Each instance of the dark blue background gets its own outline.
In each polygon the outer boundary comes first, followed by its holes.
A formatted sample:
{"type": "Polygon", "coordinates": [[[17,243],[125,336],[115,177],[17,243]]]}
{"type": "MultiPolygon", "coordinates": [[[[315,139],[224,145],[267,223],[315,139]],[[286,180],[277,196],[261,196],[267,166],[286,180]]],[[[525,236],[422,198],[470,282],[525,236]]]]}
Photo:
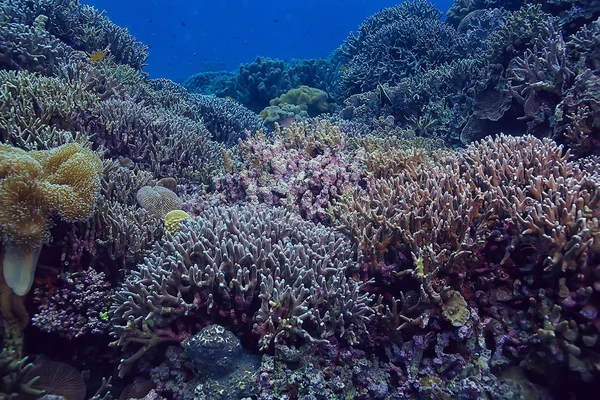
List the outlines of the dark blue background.
{"type": "MultiPolygon", "coordinates": [[[[383,8],[399,4],[399,1],[378,0],[191,0],[83,0],[81,2],[107,11],[106,15],[115,23],[129,29],[132,34],[150,47],[148,65],[145,69],[153,77],[166,77],[180,82],[196,72],[220,70],[237,70],[239,64],[253,61],[257,55],[281,59],[325,57],[341,44],[350,32],[356,29],[365,18],[383,8]]],[[[439,0],[434,1],[444,13],[452,5],[452,0],[439,0]]]]}

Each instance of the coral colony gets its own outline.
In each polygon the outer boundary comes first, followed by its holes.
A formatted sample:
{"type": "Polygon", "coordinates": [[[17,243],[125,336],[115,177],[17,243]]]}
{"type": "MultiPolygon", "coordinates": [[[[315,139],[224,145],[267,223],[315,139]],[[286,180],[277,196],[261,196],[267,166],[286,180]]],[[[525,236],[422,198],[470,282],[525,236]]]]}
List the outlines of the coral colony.
{"type": "Polygon", "coordinates": [[[148,48],[97,10],[74,0],[0,0],[0,309],[1,313],[0,398],[92,399],[546,399],[583,398],[600,384],[600,2],[567,0],[456,0],[445,17],[426,0],[411,0],[369,16],[328,59],[282,61],[259,57],[236,73],[200,73],[180,85],[165,79],[148,79],[143,71],[148,48]]]}

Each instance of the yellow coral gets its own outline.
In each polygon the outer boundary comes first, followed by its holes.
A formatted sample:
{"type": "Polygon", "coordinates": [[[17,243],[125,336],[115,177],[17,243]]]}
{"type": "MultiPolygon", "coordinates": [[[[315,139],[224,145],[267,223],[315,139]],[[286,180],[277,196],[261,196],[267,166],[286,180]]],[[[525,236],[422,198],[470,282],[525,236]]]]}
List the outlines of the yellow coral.
{"type": "Polygon", "coordinates": [[[180,210],[172,210],[166,214],[165,219],[165,228],[169,233],[173,234],[179,231],[179,225],[183,220],[187,219],[191,219],[191,216],[184,211],[180,210]]]}
{"type": "Polygon", "coordinates": [[[442,316],[451,323],[454,327],[461,327],[467,323],[471,315],[464,297],[457,290],[449,290],[443,294],[442,316]]]}
{"type": "Polygon", "coordinates": [[[35,151],[29,152],[6,145],[0,145],[0,231],[5,248],[3,271],[7,285],[19,295],[25,295],[31,286],[33,274],[41,246],[48,238],[53,216],[58,215],[68,222],[89,218],[93,210],[100,188],[101,161],[96,154],[76,143],[70,143],[48,151],[35,151]]]}
{"type": "Polygon", "coordinates": [[[328,101],[329,95],[322,90],[303,85],[297,88],[292,89],[278,97],[271,100],[270,103],[271,106],[277,106],[283,104],[290,104],[299,106],[303,110],[308,111],[309,115],[314,116],[326,112],[333,112],[336,106],[328,101]]]}

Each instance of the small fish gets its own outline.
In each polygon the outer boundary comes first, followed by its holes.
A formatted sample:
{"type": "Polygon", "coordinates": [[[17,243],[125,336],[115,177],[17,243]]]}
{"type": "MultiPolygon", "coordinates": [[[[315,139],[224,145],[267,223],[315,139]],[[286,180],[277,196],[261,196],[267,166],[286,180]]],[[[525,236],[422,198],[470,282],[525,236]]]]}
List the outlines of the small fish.
{"type": "Polygon", "coordinates": [[[379,91],[379,97],[381,102],[381,106],[387,105],[392,106],[392,102],[384,87],[379,83],[379,81],[377,87],[379,91]]]}
{"type": "Polygon", "coordinates": [[[196,55],[198,54],[194,52],[192,55],[194,57],[198,56],[196,55]]]}
{"type": "Polygon", "coordinates": [[[225,95],[225,99],[231,101],[235,101],[231,96],[227,95],[226,97],[225,95]]]}
{"type": "Polygon", "coordinates": [[[182,22],[180,23],[182,27],[186,27],[187,25],[184,21],[180,21],[182,22]]]}
{"type": "Polygon", "coordinates": [[[287,117],[278,122],[279,126],[282,128],[287,128],[291,126],[295,121],[295,117],[294,116],[291,116],[287,117]]]}
{"type": "Polygon", "coordinates": [[[338,69],[340,70],[338,71],[345,72],[348,70],[348,67],[344,65],[340,66],[338,69]]]}
{"type": "Polygon", "coordinates": [[[97,62],[103,60],[106,56],[107,55],[105,51],[96,51],[92,53],[91,53],[89,57],[89,60],[95,62],[97,62]]]}
{"type": "Polygon", "coordinates": [[[266,119],[269,115],[268,111],[265,110],[260,113],[260,117],[263,119],[266,119]]]}
{"type": "Polygon", "coordinates": [[[279,19],[274,19],[276,18],[272,19],[272,20],[274,23],[278,23],[279,21],[279,19]]]}

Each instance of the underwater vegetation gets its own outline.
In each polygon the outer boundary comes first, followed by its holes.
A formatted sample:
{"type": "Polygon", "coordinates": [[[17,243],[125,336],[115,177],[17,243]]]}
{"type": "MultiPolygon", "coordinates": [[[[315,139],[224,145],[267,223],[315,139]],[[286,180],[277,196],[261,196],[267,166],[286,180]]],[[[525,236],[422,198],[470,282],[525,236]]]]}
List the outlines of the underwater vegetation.
{"type": "Polygon", "coordinates": [[[409,0],[370,16],[326,59],[282,61],[261,57],[233,72],[198,73],[181,84],[165,79],[149,79],[143,70],[149,49],[101,12],[76,0],[0,0],[0,355],[0,398],[125,399],[538,399],[584,398],[600,381],[600,4],[573,0],[456,0],[446,18],[427,0],[409,0]]]}

